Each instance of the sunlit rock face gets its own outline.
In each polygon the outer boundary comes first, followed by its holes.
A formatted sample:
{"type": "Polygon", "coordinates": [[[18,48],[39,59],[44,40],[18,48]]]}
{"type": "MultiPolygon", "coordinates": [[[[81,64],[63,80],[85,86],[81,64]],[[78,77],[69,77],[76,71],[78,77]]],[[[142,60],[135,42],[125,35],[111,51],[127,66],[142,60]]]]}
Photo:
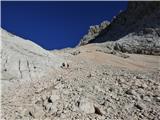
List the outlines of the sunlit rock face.
{"type": "MultiPolygon", "coordinates": [[[[115,49],[124,52],[132,53],[149,54],[159,55],[160,53],[160,16],[160,2],[134,2],[130,1],[132,2],[128,2],[128,6],[127,9],[120,13],[115,17],[114,17],[109,26],[105,28],[102,32],[98,33],[95,38],[89,40],[87,43],[99,43],[111,41],[115,41],[117,42],[113,42],[113,49],[115,49]]],[[[108,43],[105,44],[108,46],[108,43]]],[[[84,42],[79,42],[82,43],[84,42]]],[[[79,44],[82,45],[84,44],[79,44]]]]}
{"type": "Polygon", "coordinates": [[[1,39],[2,47],[1,51],[2,67],[2,79],[5,80],[24,79],[26,80],[37,79],[45,74],[46,69],[55,69],[61,65],[62,60],[60,57],[50,54],[49,51],[46,50],[42,48],[36,44],[28,40],[23,39],[12,34],[2,29],[1,30],[1,39]]]}
{"type": "Polygon", "coordinates": [[[103,21],[100,25],[96,25],[90,26],[87,34],[83,36],[83,37],[80,41],[79,45],[83,45],[87,44],[94,39],[105,29],[109,26],[110,22],[108,21],[103,21]]]}

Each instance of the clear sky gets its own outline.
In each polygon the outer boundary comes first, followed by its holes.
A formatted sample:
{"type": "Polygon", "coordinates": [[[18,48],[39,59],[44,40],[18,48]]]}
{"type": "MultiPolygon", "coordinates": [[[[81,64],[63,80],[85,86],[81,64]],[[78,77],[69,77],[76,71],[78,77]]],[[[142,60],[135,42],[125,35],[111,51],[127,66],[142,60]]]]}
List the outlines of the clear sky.
{"type": "Polygon", "coordinates": [[[30,39],[44,48],[50,50],[55,49],[59,49],[67,47],[73,47],[77,45],[84,34],[86,34],[89,28],[89,26],[93,25],[98,24],[105,20],[111,21],[113,17],[118,14],[120,10],[124,10],[127,6],[127,2],[125,1],[121,2],[119,1],[91,2],[86,2],[88,1],[80,2],[60,2],[52,1],[44,2],[40,2],[26,1],[28,2],[21,1],[15,2],[17,1],[11,2],[6,1],[8,2],[1,2],[2,7],[1,16],[1,22],[2,20],[1,27],[14,34],[22,37],[26,39],[30,39]]]}

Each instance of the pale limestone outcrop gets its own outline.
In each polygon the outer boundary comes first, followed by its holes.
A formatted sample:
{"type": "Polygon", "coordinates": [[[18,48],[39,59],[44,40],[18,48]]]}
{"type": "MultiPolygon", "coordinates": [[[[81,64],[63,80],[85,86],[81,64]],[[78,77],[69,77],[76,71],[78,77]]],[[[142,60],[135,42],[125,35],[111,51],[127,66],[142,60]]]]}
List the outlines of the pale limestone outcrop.
{"type": "Polygon", "coordinates": [[[64,60],[58,56],[51,54],[50,53],[50,52],[42,48],[36,44],[28,40],[25,40],[10,33],[2,29],[1,30],[2,34],[1,35],[1,40],[2,46],[1,53],[2,65],[2,80],[7,80],[22,79],[29,80],[34,79],[38,79],[45,74],[46,70],[59,68],[60,66],[64,60]]]}

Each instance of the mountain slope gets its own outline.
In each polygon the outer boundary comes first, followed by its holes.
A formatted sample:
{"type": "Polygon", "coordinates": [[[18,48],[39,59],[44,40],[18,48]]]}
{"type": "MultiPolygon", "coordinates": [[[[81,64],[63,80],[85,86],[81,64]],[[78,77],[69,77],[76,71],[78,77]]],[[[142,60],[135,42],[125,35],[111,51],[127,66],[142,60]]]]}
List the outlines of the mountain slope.
{"type": "Polygon", "coordinates": [[[159,71],[160,61],[160,56],[143,55],[133,54],[126,54],[130,57],[125,58],[118,55],[108,54],[104,49],[104,52],[100,44],[91,44],[74,48],[55,51],[48,51],[43,49],[30,41],[25,40],[9,33],[3,30],[2,33],[2,50],[1,54],[2,68],[2,74],[3,78],[1,81],[1,96],[1,118],[5,120],[46,120],[44,119],[51,120],[89,120],[124,119],[143,119],[147,120],[160,118],[160,110],[159,106],[160,102],[160,82],[158,78],[160,77],[159,71]],[[63,62],[65,66],[62,66],[63,62]]]}

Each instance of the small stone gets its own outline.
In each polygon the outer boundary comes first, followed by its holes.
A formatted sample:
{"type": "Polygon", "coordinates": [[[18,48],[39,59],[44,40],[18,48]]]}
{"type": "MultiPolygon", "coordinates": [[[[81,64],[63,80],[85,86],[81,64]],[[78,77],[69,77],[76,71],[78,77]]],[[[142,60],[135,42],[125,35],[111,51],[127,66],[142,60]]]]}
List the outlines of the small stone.
{"type": "Polygon", "coordinates": [[[99,92],[104,92],[104,91],[100,86],[96,85],[92,87],[94,88],[93,89],[99,92]]]}
{"type": "Polygon", "coordinates": [[[61,66],[61,68],[65,68],[65,69],[69,68],[69,64],[67,62],[63,62],[61,66]]]}
{"type": "Polygon", "coordinates": [[[55,80],[60,81],[64,78],[61,76],[60,76],[55,80]]]}
{"type": "Polygon", "coordinates": [[[141,81],[140,80],[136,80],[135,82],[135,86],[141,86],[141,81]]]}
{"type": "Polygon", "coordinates": [[[61,98],[60,97],[60,96],[56,94],[52,94],[48,99],[48,102],[52,103],[61,98]]]}
{"type": "Polygon", "coordinates": [[[41,98],[43,101],[46,100],[47,96],[43,94],[42,94],[41,98]]]}
{"type": "Polygon", "coordinates": [[[133,90],[130,90],[130,89],[125,92],[125,93],[129,95],[135,95],[137,93],[133,90]]]}
{"type": "Polygon", "coordinates": [[[93,77],[92,76],[91,72],[89,75],[86,76],[89,78],[93,77]]]}
{"type": "Polygon", "coordinates": [[[146,106],[142,103],[139,103],[135,104],[135,107],[140,110],[142,110],[146,108],[146,106]]]}
{"type": "Polygon", "coordinates": [[[79,103],[81,103],[79,105],[79,109],[83,112],[88,114],[89,113],[95,113],[94,103],[93,105],[92,101],[89,100],[85,98],[82,98],[79,103]]]}
{"type": "Polygon", "coordinates": [[[160,102],[160,97],[158,95],[156,98],[156,102],[160,102]]]}
{"type": "Polygon", "coordinates": [[[136,78],[139,79],[144,79],[146,77],[142,75],[137,75],[136,78]]]}
{"type": "Polygon", "coordinates": [[[149,96],[144,96],[143,99],[145,101],[151,102],[151,100],[149,96]]]}
{"type": "Polygon", "coordinates": [[[63,84],[59,83],[55,86],[55,88],[60,90],[65,86],[63,84]]]}
{"type": "Polygon", "coordinates": [[[52,114],[57,112],[58,108],[57,109],[58,103],[53,103],[51,107],[50,106],[50,111],[48,111],[52,114]]]}
{"type": "Polygon", "coordinates": [[[51,109],[52,105],[52,103],[47,103],[49,104],[46,104],[45,108],[47,111],[48,113],[51,109]]]}
{"type": "Polygon", "coordinates": [[[147,84],[143,83],[141,86],[143,87],[141,88],[147,88],[148,87],[147,84]]]}
{"type": "Polygon", "coordinates": [[[32,108],[31,109],[29,112],[29,114],[32,118],[41,119],[44,114],[43,108],[38,106],[35,106],[32,108]]]}

